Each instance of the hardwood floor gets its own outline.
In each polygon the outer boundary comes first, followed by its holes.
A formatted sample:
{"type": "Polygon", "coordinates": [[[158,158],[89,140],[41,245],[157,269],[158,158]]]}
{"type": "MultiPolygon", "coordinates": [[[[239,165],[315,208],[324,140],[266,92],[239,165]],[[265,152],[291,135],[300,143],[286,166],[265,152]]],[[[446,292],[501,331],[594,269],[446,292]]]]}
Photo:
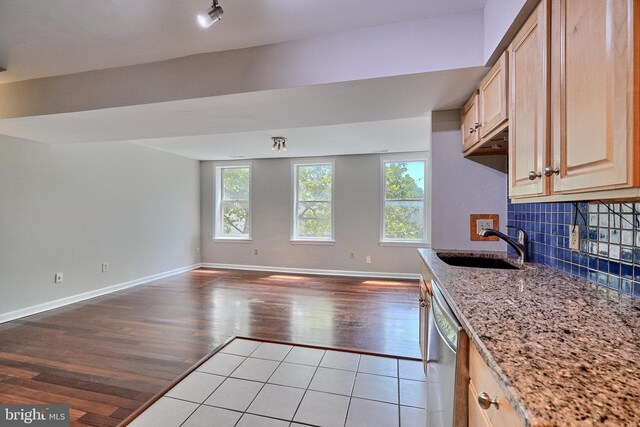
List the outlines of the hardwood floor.
{"type": "Polygon", "coordinates": [[[351,349],[358,351],[418,358],[418,282],[374,279],[362,279],[223,270],[195,270],[108,295],[0,325],[0,403],[65,403],[70,405],[72,425],[115,426],[226,339],[235,335],[351,349]]]}

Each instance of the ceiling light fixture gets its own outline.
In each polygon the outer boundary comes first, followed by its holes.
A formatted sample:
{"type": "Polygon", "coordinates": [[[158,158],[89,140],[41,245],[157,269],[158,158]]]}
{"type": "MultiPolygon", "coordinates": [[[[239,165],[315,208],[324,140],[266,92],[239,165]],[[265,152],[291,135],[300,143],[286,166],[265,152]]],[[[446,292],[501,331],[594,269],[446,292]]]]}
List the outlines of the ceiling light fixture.
{"type": "Polygon", "coordinates": [[[197,14],[197,20],[200,26],[204,28],[208,28],[212,26],[216,22],[221,19],[221,17],[223,14],[223,9],[218,4],[218,0],[213,0],[213,4],[209,9],[206,14],[197,14]]]}
{"type": "Polygon", "coordinates": [[[271,148],[274,151],[287,151],[286,142],[287,139],[284,137],[272,137],[273,144],[271,148]]]}

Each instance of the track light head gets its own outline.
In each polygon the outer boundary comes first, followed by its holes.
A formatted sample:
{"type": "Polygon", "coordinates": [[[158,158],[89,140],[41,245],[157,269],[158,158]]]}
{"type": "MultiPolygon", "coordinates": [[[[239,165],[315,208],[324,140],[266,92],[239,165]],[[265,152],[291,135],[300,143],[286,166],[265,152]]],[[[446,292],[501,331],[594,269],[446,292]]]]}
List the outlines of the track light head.
{"type": "Polygon", "coordinates": [[[200,26],[204,28],[208,28],[212,26],[216,22],[221,19],[221,17],[224,13],[222,8],[218,4],[218,0],[213,0],[213,4],[209,9],[206,14],[197,14],[197,20],[200,26]]]}
{"type": "Polygon", "coordinates": [[[287,151],[286,142],[286,138],[284,137],[272,137],[273,144],[271,148],[274,151],[287,151]]]}

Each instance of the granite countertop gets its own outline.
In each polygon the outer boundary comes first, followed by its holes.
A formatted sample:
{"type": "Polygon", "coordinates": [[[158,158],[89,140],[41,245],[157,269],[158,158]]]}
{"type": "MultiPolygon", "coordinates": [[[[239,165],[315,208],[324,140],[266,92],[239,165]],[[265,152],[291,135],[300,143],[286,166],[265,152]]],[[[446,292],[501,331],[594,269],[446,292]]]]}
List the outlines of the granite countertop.
{"type": "Polygon", "coordinates": [[[485,361],[494,371],[497,380],[503,384],[510,400],[527,426],[594,426],[609,425],[640,426],[640,302],[582,279],[539,264],[526,264],[522,270],[500,270],[449,266],[437,257],[435,250],[419,249],[420,255],[438,283],[442,285],[443,294],[485,361]]]}

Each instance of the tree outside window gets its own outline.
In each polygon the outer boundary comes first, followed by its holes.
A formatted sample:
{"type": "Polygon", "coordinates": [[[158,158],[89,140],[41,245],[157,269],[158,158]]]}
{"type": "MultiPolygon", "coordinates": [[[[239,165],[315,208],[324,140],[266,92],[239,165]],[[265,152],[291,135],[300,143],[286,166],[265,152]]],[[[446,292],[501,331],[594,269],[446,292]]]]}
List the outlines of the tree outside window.
{"type": "Polygon", "coordinates": [[[332,209],[333,164],[317,164],[295,165],[295,184],[294,225],[293,238],[304,240],[331,240],[333,236],[332,209]]]}
{"type": "Polygon", "coordinates": [[[383,169],[384,173],[384,200],[383,241],[417,241],[421,242],[426,240],[425,223],[425,160],[418,161],[385,161],[383,169]]]}
{"type": "Polygon", "coordinates": [[[246,165],[241,167],[222,167],[218,168],[217,173],[219,185],[218,188],[218,195],[216,229],[216,237],[231,238],[249,238],[251,224],[250,217],[250,168],[246,165]]]}

